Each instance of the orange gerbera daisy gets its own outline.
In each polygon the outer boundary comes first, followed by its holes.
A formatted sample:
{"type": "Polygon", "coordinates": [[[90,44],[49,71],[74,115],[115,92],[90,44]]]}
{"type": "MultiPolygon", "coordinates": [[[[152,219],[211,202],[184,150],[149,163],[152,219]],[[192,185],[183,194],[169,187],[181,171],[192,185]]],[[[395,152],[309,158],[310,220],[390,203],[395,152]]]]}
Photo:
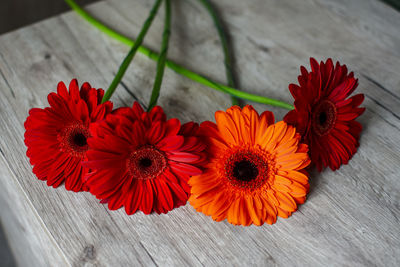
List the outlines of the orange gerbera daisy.
{"type": "Polygon", "coordinates": [[[281,121],[274,124],[274,116],[272,112],[266,111],[259,115],[252,106],[247,105],[242,109],[236,106],[229,108],[226,112],[220,111],[215,112],[216,124],[209,121],[203,122],[200,127],[200,132],[208,146],[209,160],[203,174],[192,177],[189,181],[191,188],[190,204],[198,211],[210,216],[217,222],[226,219],[231,223],[237,225],[261,225],[265,222],[269,224],[275,223],[277,215],[287,219],[297,208],[297,204],[304,204],[309,187],[307,174],[303,169],[310,163],[307,145],[299,143],[301,138],[294,128],[281,121]]]}

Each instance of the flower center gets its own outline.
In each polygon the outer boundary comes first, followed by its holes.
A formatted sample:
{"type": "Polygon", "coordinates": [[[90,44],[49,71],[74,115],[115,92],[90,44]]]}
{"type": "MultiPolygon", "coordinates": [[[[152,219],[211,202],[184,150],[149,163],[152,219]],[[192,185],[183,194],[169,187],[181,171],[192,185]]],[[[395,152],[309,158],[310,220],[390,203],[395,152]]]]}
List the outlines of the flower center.
{"type": "Polygon", "coordinates": [[[161,151],[152,146],[144,146],[133,151],[127,161],[127,167],[128,171],[134,178],[146,180],[155,178],[163,172],[167,166],[167,160],[165,154],[161,151]]]}
{"type": "Polygon", "coordinates": [[[248,182],[253,180],[257,177],[259,172],[257,166],[248,160],[241,160],[243,161],[236,162],[234,163],[233,172],[233,176],[237,179],[241,181],[246,181],[248,182]]]}
{"type": "Polygon", "coordinates": [[[78,133],[80,132],[77,133],[72,137],[73,141],[74,144],[80,147],[86,146],[87,144],[87,140],[86,136],[82,133],[78,133]]]}
{"type": "Polygon", "coordinates": [[[318,103],[314,109],[313,116],[313,127],[316,133],[321,136],[324,135],[328,134],[332,129],[335,123],[337,115],[337,110],[335,104],[329,100],[322,100],[322,101],[318,103]]]}
{"type": "Polygon", "coordinates": [[[61,151],[68,153],[72,156],[80,158],[84,158],[85,154],[88,149],[87,138],[90,136],[88,127],[84,125],[80,122],[76,122],[69,125],[60,131],[58,135],[58,139],[60,146],[61,151]]]}
{"type": "Polygon", "coordinates": [[[228,158],[224,160],[224,167],[225,173],[223,174],[228,180],[230,184],[237,188],[242,189],[248,189],[253,190],[259,188],[265,184],[269,176],[269,172],[273,171],[271,167],[274,165],[269,158],[271,157],[264,153],[259,153],[251,149],[245,149],[239,148],[238,150],[231,154],[228,158]]]}
{"type": "Polygon", "coordinates": [[[152,164],[152,160],[148,158],[144,158],[142,159],[141,159],[139,163],[140,163],[140,164],[143,168],[147,168],[151,166],[152,164]]]}

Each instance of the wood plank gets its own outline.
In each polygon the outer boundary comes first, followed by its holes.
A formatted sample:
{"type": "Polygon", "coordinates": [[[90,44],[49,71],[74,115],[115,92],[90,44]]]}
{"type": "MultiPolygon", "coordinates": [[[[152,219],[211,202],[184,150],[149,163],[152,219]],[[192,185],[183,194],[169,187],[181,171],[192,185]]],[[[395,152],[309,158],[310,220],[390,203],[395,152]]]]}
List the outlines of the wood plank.
{"type": "Polygon", "coordinates": [[[6,234],[12,250],[14,254],[16,263],[20,266],[69,266],[64,254],[60,249],[52,235],[47,229],[35,208],[16,178],[12,173],[4,159],[0,158],[0,183],[2,190],[0,197],[0,219],[4,224],[4,228],[8,230],[6,234]]]}
{"type": "MultiPolygon", "coordinates": [[[[133,265],[272,265],[341,265],[362,266],[366,265],[397,266],[400,262],[399,216],[400,129],[399,110],[400,78],[398,74],[400,60],[399,47],[400,15],[378,1],[355,1],[350,5],[345,1],[310,0],[295,4],[291,1],[236,1],[220,0],[218,6],[231,29],[237,58],[236,62],[241,88],[291,102],[287,84],[296,81],[300,64],[307,64],[310,55],[320,58],[333,57],[348,65],[360,80],[359,91],[367,95],[365,103],[367,110],[360,120],[364,127],[359,151],[348,165],[335,172],[311,173],[311,191],[307,201],[290,219],[281,219],[273,226],[253,227],[235,227],[226,222],[216,223],[187,205],[162,216],[137,214],[128,217],[123,210],[110,212],[89,194],[67,192],[63,188],[53,189],[38,181],[32,173],[23,142],[23,123],[30,108],[47,106],[46,97],[60,80],[68,81],[75,76],[82,82],[89,81],[96,87],[107,87],[128,48],[101,34],[71,12],[0,37],[0,148],[3,152],[1,158],[9,167],[9,172],[1,166],[0,181],[7,186],[11,199],[26,193],[26,201],[21,200],[14,213],[23,215],[38,214],[37,223],[21,222],[42,240],[54,240],[56,246],[45,252],[60,262],[63,254],[68,265],[99,265],[110,266],[133,265]],[[28,207],[30,202],[32,210],[23,212],[28,207]]],[[[207,15],[196,1],[178,1],[174,2],[171,48],[171,58],[218,81],[225,81],[222,58],[217,36],[207,15]]],[[[168,70],[165,75],[160,102],[170,117],[178,117],[184,121],[212,119],[215,110],[228,108],[228,97],[183,78],[168,70]]],[[[111,0],[90,5],[90,12],[130,36],[135,36],[152,3],[144,0],[128,1],[111,0]]],[[[155,63],[139,54],[113,98],[116,106],[130,105],[135,98],[146,104],[155,74],[155,63]]],[[[161,40],[162,17],[161,13],[144,42],[156,50],[161,40]]],[[[279,119],[286,113],[282,109],[272,108],[279,119]]],[[[46,241],[36,243],[39,248],[46,248],[46,241]]],[[[23,262],[28,262],[33,253],[27,253],[23,262]]],[[[255,105],[261,111],[267,107],[255,105]]],[[[2,206],[10,206],[9,202],[2,202],[2,206]]]]}

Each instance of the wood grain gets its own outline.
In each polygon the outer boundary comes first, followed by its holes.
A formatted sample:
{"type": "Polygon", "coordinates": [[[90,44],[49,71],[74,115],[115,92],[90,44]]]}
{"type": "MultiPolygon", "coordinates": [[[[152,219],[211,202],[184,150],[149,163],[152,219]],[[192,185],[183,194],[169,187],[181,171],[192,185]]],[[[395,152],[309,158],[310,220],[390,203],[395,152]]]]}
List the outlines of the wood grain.
{"type": "MultiPolygon", "coordinates": [[[[333,1],[324,0],[290,1],[258,0],[244,1],[221,0],[215,1],[231,31],[241,89],[292,102],[287,85],[296,81],[300,65],[307,65],[310,55],[320,59],[331,57],[347,65],[359,79],[359,92],[364,93],[367,110],[360,120],[364,127],[359,150],[350,163],[335,172],[311,173],[311,191],[307,200],[290,219],[279,219],[275,225],[259,227],[236,227],[224,222],[217,223],[187,205],[162,216],[137,214],[128,216],[121,210],[111,212],[88,193],[71,193],[62,188],[54,189],[37,180],[32,173],[23,142],[23,124],[30,108],[47,106],[46,96],[60,80],[68,82],[75,77],[96,87],[107,87],[129,48],[101,34],[72,12],[64,14],[0,37],[0,182],[4,192],[0,199],[1,216],[19,263],[24,266],[179,266],[264,265],[317,266],[400,266],[400,260],[400,190],[400,107],[400,14],[376,0],[333,1]]],[[[223,83],[225,78],[218,37],[208,16],[196,1],[175,0],[173,4],[173,22],[169,58],[223,83]]],[[[159,104],[163,106],[170,117],[177,117],[184,121],[213,119],[213,111],[229,107],[230,98],[166,70],[159,104]]],[[[129,36],[136,36],[152,1],[109,0],[89,6],[88,11],[129,36]]],[[[155,63],[138,54],[112,99],[116,106],[131,105],[134,99],[147,104],[155,74],[155,63]]],[[[161,38],[163,16],[161,12],[145,40],[146,45],[158,50],[161,38]]],[[[272,108],[279,120],[285,113],[284,109],[272,108]]],[[[260,112],[269,107],[255,105],[260,112]]]]}

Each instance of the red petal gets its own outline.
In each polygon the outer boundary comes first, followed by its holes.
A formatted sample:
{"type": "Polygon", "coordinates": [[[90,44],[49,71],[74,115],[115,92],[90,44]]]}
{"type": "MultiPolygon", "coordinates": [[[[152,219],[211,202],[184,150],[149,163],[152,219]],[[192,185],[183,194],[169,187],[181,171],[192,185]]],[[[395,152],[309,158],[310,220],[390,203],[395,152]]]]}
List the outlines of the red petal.
{"type": "Polygon", "coordinates": [[[166,132],[166,130],[165,123],[162,121],[158,121],[153,123],[152,124],[150,129],[147,133],[147,139],[150,144],[155,144],[159,142],[164,136],[166,132]]]}
{"type": "Polygon", "coordinates": [[[153,208],[153,197],[154,199],[153,193],[153,189],[151,184],[149,180],[145,180],[144,182],[143,180],[143,192],[142,199],[140,207],[140,210],[142,210],[144,214],[149,214],[152,212],[153,208]]]}
{"type": "Polygon", "coordinates": [[[182,173],[191,176],[198,175],[202,173],[202,170],[195,166],[183,163],[174,163],[170,165],[170,166],[173,171],[176,172],[182,173]]]}
{"type": "Polygon", "coordinates": [[[165,136],[173,136],[178,134],[179,133],[181,124],[179,120],[175,118],[168,120],[165,124],[166,127],[165,136]]]}
{"type": "Polygon", "coordinates": [[[199,128],[199,125],[197,123],[190,121],[192,122],[188,122],[183,125],[182,126],[179,132],[180,135],[187,136],[192,136],[196,135],[197,132],[199,128]]]}
{"type": "Polygon", "coordinates": [[[169,136],[165,138],[164,138],[156,145],[160,150],[167,151],[173,151],[178,149],[183,145],[184,141],[184,137],[182,136],[169,136]]]}
{"type": "Polygon", "coordinates": [[[174,205],[172,196],[169,188],[165,182],[161,178],[154,183],[155,184],[157,189],[156,194],[158,202],[157,208],[155,211],[158,213],[165,213],[173,209],[174,205]]]}
{"type": "Polygon", "coordinates": [[[198,161],[200,158],[201,157],[195,154],[184,152],[173,152],[168,155],[169,160],[172,160],[178,162],[192,163],[198,161]]]}

